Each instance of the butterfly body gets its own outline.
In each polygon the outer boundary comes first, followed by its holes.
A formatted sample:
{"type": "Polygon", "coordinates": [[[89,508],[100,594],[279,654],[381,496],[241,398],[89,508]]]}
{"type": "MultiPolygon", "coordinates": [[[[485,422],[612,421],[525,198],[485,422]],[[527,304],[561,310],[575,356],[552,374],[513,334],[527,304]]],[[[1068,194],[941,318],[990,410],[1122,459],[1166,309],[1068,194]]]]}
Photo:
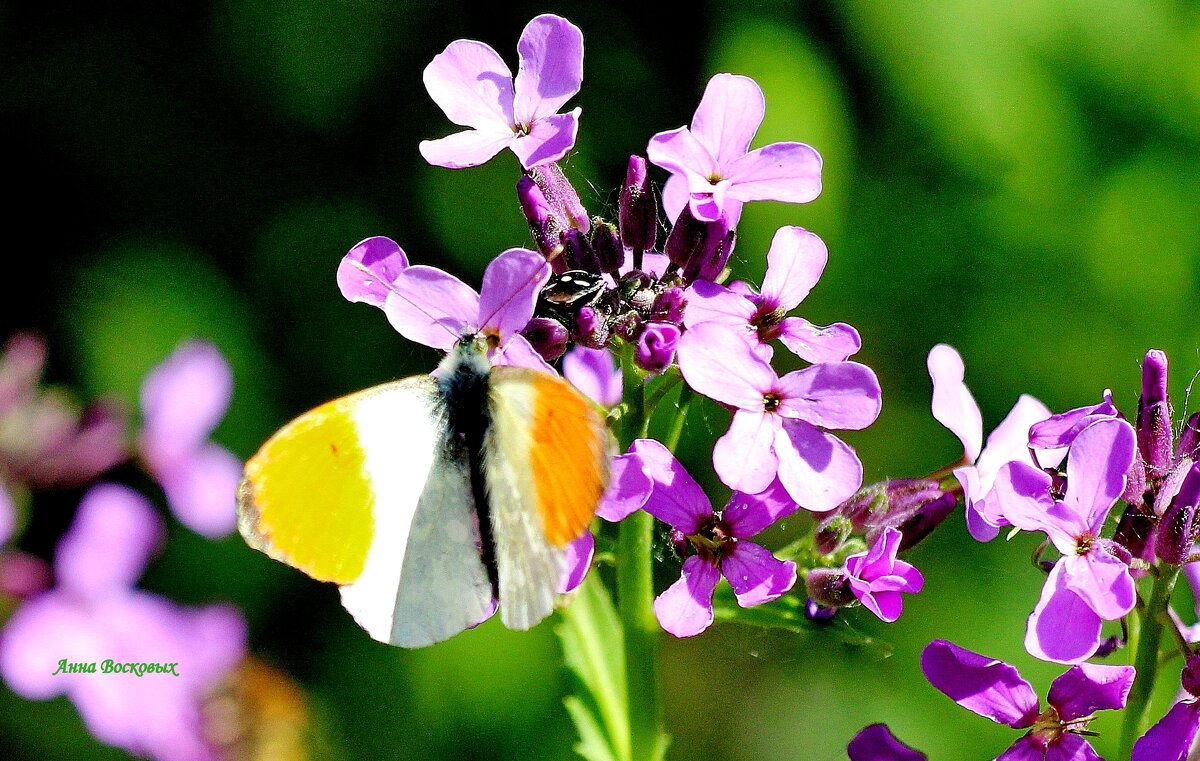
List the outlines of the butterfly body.
{"type": "Polygon", "coordinates": [[[498,602],[502,621],[512,629],[528,629],[553,611],[556,587],[565,569],[565,545],[584,532],[607,483],[611,439],[597,410],[568,383],[548,373],[513,367],[490,367],[479,340],[462,339],[433,376],[415,376],[334,400],[301,416],[277,432],[248,463],[239,496],[239,529],[250,545],[319,579],[340,584],[343,604],[372,638],[412,648],[441,641],[488,618],[498,602]]]}

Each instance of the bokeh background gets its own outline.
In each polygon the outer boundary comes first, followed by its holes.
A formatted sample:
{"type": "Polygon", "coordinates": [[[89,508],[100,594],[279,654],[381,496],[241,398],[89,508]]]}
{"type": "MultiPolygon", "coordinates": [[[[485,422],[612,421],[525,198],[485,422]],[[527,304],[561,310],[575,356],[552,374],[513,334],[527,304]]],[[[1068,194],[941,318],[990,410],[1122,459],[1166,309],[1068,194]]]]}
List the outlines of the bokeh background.
{"type": "MultiPolygon", "coordinates": [[[[647,4],[394,2],[359,0],[219,0],[209,3],[4,3],[0,8],[0,131],[8,212],[0,333],[35,327],[51,341],[51,378],[94,396],[113,392],[133,406],[141,376],[187,336],[210,338],[232,359],[236,375],[234,403],[216,438],[245,457],[284,420],[330,397],[433,367],[435,355],[396,336],[378,311],[341,300],[333,276],[342,253],[364,236],[391,235],[415,261],[437,264],[476,284],[488,258],[529,238],[512,191],[519,167],[509,153],[478,169],[454,172],[425,165],[416,144],[452,130],[420,84],[423,65],[453,38],[485,39],[513,64],[521,27],[538,12],[560,12],[582,28],[586,47],[581,138],[567,166],[591,212],[612,214],[626,158],[657,132],[687,123],[710,74],[727,71],[755,76],[767,94],[767,115],[756,144],[792,138],[813,144],[825,158],[824,193],[811,205],[753,204],[744,212],[735,262],[739,276],[757,278],[773,231],[782,224],[803,224],[829,243],[830,267],[800,313],[818,323],[850,321],[864,337],[860,358],[877,370],[884,389],[884,414],[871,430],[851,435],[871,478],[922,475],[958,457],[957,441],[929,417],[925,353],[940,340],[959,348],[989,429],[1025,391],[1059,410],[1095,401],[1108,385],[1127,411],[1136,402],[1141,354],[1151,346],[1168,350],[1177,408],[1200,360],[1200,5],[1182,0],[1073,0],[688,3],[650,14],[647,4]]],[[[894,646],[890,659],[834,640],[720,624],[695,641],[662,640],[662,685],[674,758],[835,760],[861,725],[885,719],[903,739],[946,761],[992,757],[1015,735],[959,708],[924,683],[916,663],[921,646],[937,636],[1015,663],[1043,694],[1059,668],[1034,661],[1022,648],[1023,624],[1042,582],[1027,560],[1032,539],[976,545],[957,515],[910,555],[928,580],[896,625],[882,626],[858,610],[852,620],[894,646]]],[[[560,704],[568,685],[552,621],[521,635],[494,622],[434,648],[408,653],[371,642],[338,606],[335,592],[248,549],[238,537],[210,543],[176,525],[144,584],[183,602],[233,601],[248,615],[254,652],[294,675],[305,690],[325,757],[570,759],[575,734],[560,704]]],[[[89,738],[66,700],[30,704],[0,687],[0,754],[7,758],[122,758],[89,738]]],[[[74,508],[79,493],[39,495],[25,548],[46,555],[74,508]]],[[[690,421],[683,457],[712,483],[705,445],[724,429],[723,412],[703,407],[690,421]]],[[[1098,721],[1100,752],[1115,754],[1116,723],[1098,721]]],[[[779,545],[804,527],[797,519],[770,536],[779,545]]],[[[1174,680],[1168,672],[1160,697],[1164,711],[1174,680]]]]}

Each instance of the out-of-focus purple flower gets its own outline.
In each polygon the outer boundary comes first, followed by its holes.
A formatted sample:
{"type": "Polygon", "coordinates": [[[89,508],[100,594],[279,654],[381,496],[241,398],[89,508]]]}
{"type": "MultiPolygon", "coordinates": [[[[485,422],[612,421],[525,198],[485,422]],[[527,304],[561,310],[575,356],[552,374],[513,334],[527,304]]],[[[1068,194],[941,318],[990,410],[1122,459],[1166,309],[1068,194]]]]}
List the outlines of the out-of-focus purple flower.
{"type": "Polygon", "coordinates": [[[671,526],[687,539],[696,552],[684,560],[681,579],[655,599],[654,610],[663,629],[677,637],[694,636],[704,631],[713,621],[712,596],[722,574],[729,582],[740,606],[749,607],[777,599],[796,583],[796,568],[794,562],[778,560],[764,547],[748,540],[776,521],[795,512],[798,507],[777,482],[761,493],[752,495],[735,492],[722,510],[715,513],[705,492],[661,443],[648,439],[638,439],[630,448],[631,463],[639,466],[651,484],[642,507],[656,518],[671,526]]]}
{"type": "Polygon", "coordinates": [[[652,373],[662,373],[674,360],[682,329],[673,324],[650,322],[645,325],[639,337],[634,356],[636,364],[643,369],[652,373]]]}
{"type": "Polygon", "coordinates": [[[902,593],[917,594],[923,589],[924,580],[922,574],[912,564],[896,559],[903,533],[891,527],[885,529],[868,551],[851,555],[844,561],[850,589],[863,605],[883,621],[890,623],[898,619],[903,608],[902,593]]]}
{"type": "Polygon", "coordinates": [[[847,752],[850,761],[927,761],[927,755],[910,747],[896,738],[886,724],[878,723],[867,726],[858,733],[848,745],[847,752]]]}
{"type": "Polygon", "coordinates": [[[102,401],[82,410],[74,399],[61,389],[39,387],[47,352],[43,338],[28,332],[11,336],[0,355],[0,545],[9,538],[15,523],[14,505],[24,502],[28,490],[79,486],[128,458],[127,423],[124,411],[111,402],[102,401]]]}
{"type": "Polygon", "coordinates": [[[607,408],[615,407],[621,401],[623,390],[622,374],[611,353],[604,349],[593,349],[577,346],[563,357],[563,376],[582,392],[598,404],[607,408]]]}
{"type": "Polygon", "coordinates": [[[1107,515],[1124,490],[1127,472],[1134,459],[1135,437],[1132,427],[1122,420],[1108,419],[1093,423],[1074,438],[1067,463],[1067,487],[1061,501],[1051,496],[1052,478],[1043,471],[1015,461],[1003,467],[996,478],[996,497],[1005,520],[1024,531],[1043,531],[1063,557],[1054,566],[1047,578],[1039,601],[1028,621],[1025,648],[1037,658],[1063,663],[1079,663],[1093,655],[1100,644],[1101,621],[1119,619],[1135,607],[1136,589],[1125,558],[1113,543],[1099,536],[1107,515]]]}
{"type": "Polygon", "coordinates": [[[765,114],[765,99],[759,86],[751,78],[729,74],[719,74],[710,79],[690,126],[660,133],[652,138],[647,149],[649,161],[673,173],[664,190],[664,202],[671,218],[677,216],[685,198],[697,220],[712,221],[726,214],[732,229],[736,224],[742,202],[768,200],[801,203],[813,200],[821,191],[821,158],[812,147],[796,142],[776,143],[750,151],[749,146],[765,114]]]}
{"type": "Polygon", "coordinates": [[[138,494],[122,486],[100,484],[86,493],[71,527],[60,542],[55,555],[56,587],[21,604],[0,635],[0,673],[13,690],[27,699],[42,700],[65,694],[76,706],[89,731],[100,741],[152,759],[189,761],[214,758],[202,729],[201,706],[204,696],[245,657],[245,623],[237,612],[223,604],[191,609],[133,587],[152,551],[162,539],[163,529],[152,507],[138,494]],[[175,672],[104,673],[105,665],[131,663],[175,664],[175,672]],[[71,669],[71,664],[87,664],[87,671],[71,669]]]}
{"type": "Polygon", "coordinates": [[[693,283],[687,292],[688,307],[685,313],[685,324],[689,327],[707,322],[722,324],[745,335],[760,356],[767,360],[772,358],[771,340],[780,339],[792,352],[811,363],[844,361],[860,349],[861,341],[857,330],[841,322],[827,327],[816,326],[800,317],[788,317],[788,313],[800,304],[820,279],[828,258],[826,246],[816,235],[798,227],[784,227],[777,230],[767,256],[768,268],[759,294],[744,282],[736,290],[703,280],[693,283]]]}
{"type": "Polygon", "coordinates": [[[544,14],[533,19],[524,29],[518,43],[519,69],[515,78],[495,49],[474,40],[458,40],[449,44],[424,70],[423,81],[430,96],[453,123],[471,128],[438,140],[424,141],[419,146],[421,154],[430,164],[450,168],[464,168],[483,164],[505,148],[511,149],[526,169],[563,158],[575,144],[580,108],[561,115],[557,111],[579,91],[583,75],[583,38],[579,29],[559,16],[544,14]]]}
{"type": "Polygon", "coordinates": [[[540,253],[515,247],[502,253],[487,266],[483,278],[481,292],[477,293],[459,279],[434,267],[420,265],[408,267],[400,273],[385,301],[384,310],[392,326],[406,339],[448,352],[462,336],[474,334],[487,342],[489,358],[494,365],[513,365],[554,372],[520,332],[532,319],[539,292],[550,278],[550,268],[540,253]]]}
{"type": "Polygon", "coordinates": [[[1194,654],[1188,657],[1181,679],[1185,692],[1190,696],[1176,703],[1163,718],[1135,743],[1132,754],[1132,761],[1185,761],[1200,730],[1200,655],[1194,654]]]}
{"type": "Polygon", "coordinates": [[[1087,664],[1076,665],[1055,679],[1049,692],[1046,710],[1042,710],[1032,687],[1011,665],[967,650],[944,640],[935,640],[925,647],[921,657],[922,669],[930,684],[964,707],[995,722],[1028,731],[997,759],[1008,761],[1080,761],[1100,759],[1080,732],[1085,732],[1092,715],[1099,710],[1118,710],[1124,707],[1135,676],[1134,667],[1087,664]]]}
{"type": "Polygon", "coordinates": [[[718,475],[727,486],[746,493],[759,493],[768,488],[777,476],[793,499],[807,509],[821,512],[834,509],[856,492],[862,482],[862,466],[853,449],[824,429],[861,429],[873,423],[881,408],[881,394],[875,374],[864,365],[852,362],[819,364],[779,377],[768,362],[759,357],[741,335],[719,324],[703,323],[685,331],[678,348],[678,360],[684,378],[695,391],[736,408],[729,431],[715,444],[713,462],[718,475]]]}
{"type": "Polygon", "coordinates": [[[214,345],[192,340],[183,344],[166,360],[147,375],[140,390],[143,424],[139,442],[141,456],[148,470],[162,486],[169,505],[181,522],[198,533],[211,538],[227,535],[236,526],[236,494],[243,464],[238,458],[209,438],[227,410],[233,392],[233,374],[228,363],[214,345]]]}
{"type": "Polygon", "coordinates": [[[336,274],[338,286],[344,298],[351,302],[361,302],[382,308],[392,284],[401,271],[408,267],[408,259],[401,247],[388,237],[376,236],[364,240],[357,244],[343,257],[336,274]]]}

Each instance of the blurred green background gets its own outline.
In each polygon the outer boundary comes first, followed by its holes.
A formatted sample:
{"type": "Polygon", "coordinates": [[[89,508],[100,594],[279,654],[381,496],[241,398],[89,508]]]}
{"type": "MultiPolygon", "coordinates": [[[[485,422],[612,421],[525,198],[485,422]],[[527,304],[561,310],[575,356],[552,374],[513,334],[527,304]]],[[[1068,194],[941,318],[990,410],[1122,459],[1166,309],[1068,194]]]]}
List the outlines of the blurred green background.
{"type": "MultiPolygon", "coordinates": [[[[710,74],[729,71],[755,76],[767,94],[767,115],[756,144],[794,138],[814,145],[825,157],[824,194],[810,206],[748,205],[734,259],[738,276],[760,278],[771,234],[783,223],[808,226],[830,244],[830,267],[800,313],[818,323],[850,321],[864,336],[860,358],[877,370],[884,390],[884,414],[871,430],[845,437],[858,447],[870,479],[924,474],[958,457],[957,441],[929,417],[925,353],[940,340],[958,347],[989,430],[1023,391],[1059,410],[1095,401],[1108,385],[1126,411],[1136,402],[1141,354],[1150,346],[1168,350],[1177,409],[1200,360],[1200,5],[1185,0],[682,3],[651,21],[644,3],[373,3],[366,0],[218,0],[212,3],[6,3],[0,6],[0,121],[10,208],[1,332],[36,327],[51,340],[51,378],[95,395],[112,391],[134,403],[140,377],[186,336],[212,338],[233,361],[237,381],[233,409],[216,437],[245,457],[284,420],[330,397],[433,367],[434,353],[397,337],[378,311],[340,299],[333,274],[343,252],[370,234],[393,236],[414,261],[442,266],[476,284],[488,258],[529,238],[512,191],[519,167],[510,153],[479,169],[454,172],[425,165],[416,145],[453,129],[420,85],[421,68],[451,39],[486,40],[514,66],[518,32],[537,12],[556,11],[583,28],[586,49],[580,144],[566,165],[591,213],[612,213],[625,162],[653,133],[687,123],[710,74]]],[[[916,660],[923,644],[938,636],[1015,663],[1043,695],[1059,667],[1035,662],[1022,648],[1024,619],[1036,600],[1042,577],[1027,562],[1031,537],[984,546],[970,541],[958,514],[910,555],[928,581],[896,625],[882,626],[858,609],[851,618],[896,647],[888,660],[845,648],[831,637],[791,635],[721,624],[691,642],[662,639],[662,686],[674,758],[838,760],[860,726],[887,720],[900,737],[944,761],[991,758],[1017,735],[960,709],[923,682],[916,660]]],[[[560,703],[568,684],[550,622],[520,635],[493,622],[439,646],[411,653],[372,643],[337,605],[336,592],[247,549],[237,536],[214,545],[178,527],[144,583],[184,602],[232,599],[248,614],[254,651],[295,675],[307,691],[330,747],[342,758],[570,758],[574,735],[560,703]]],[[[26,703],[0,687],[0,752],[6,758],[121,758],[88,738],[67,702],[26,703]]],[[[683,457],[696,474],[713,482],[705,447],[727,422],[711,407],[692,417],[683,457]]],[[[78,494],[39,500],[28,544],[45,553],[78,494]]],[[[1098,751],[1115,754],[1116,722],[1102,719],[1098,751]]],[[[769,537],[780,545],[804,525],[795,519],[769,537]]],[[[1175,679],[1167,673],[1160,698],[1165,711],[1175,679]]]]}

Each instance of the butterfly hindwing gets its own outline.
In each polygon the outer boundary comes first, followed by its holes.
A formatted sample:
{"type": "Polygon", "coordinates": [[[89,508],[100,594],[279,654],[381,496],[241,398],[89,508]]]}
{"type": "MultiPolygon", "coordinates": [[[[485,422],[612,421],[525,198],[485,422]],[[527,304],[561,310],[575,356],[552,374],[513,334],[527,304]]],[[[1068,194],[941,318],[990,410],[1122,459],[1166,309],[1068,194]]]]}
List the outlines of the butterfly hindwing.
{"type": "Polygon", "coordinates": [[[344,605],[373,639],[414,648],[445,639],[485,618],[492,603],[492,590],[478,552],[479,534],[466,461],[452,452],[436,380],[428,376],[416,376],[337,399],[298,417],[273,436],[248,463],[239,496],[239,529],[250,545],[318,579],[340,584],[344,605]]]}
{"type": "Polygon", "coordinates": [[[492,529],[499,580],[500,615],[505,626],[515,629],[529,629],[552,612],[556,590],[565,568],[565,546],[585,531],[607,484],[611,439],[600,414],[584,396],[559,377],[532,370],[504,366],[491,369],[489,400],[491,428],[485,442],[484,457],[492,529]]]}

